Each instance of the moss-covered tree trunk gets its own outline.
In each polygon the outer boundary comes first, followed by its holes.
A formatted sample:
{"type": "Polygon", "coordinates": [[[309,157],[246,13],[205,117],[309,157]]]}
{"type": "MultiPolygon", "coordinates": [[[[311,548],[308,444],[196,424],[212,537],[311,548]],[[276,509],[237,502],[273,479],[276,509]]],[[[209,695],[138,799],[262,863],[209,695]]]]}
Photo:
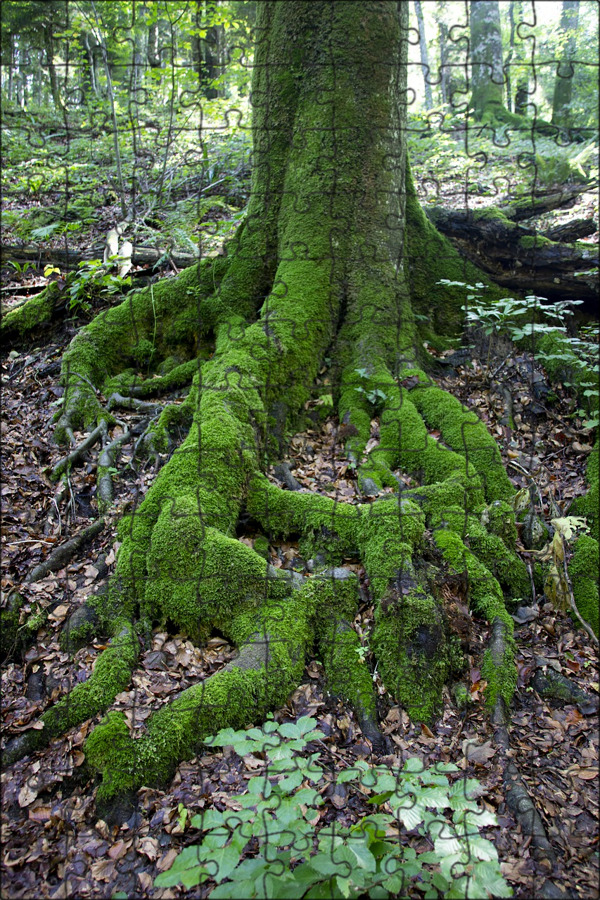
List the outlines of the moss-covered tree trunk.
{"type": "Polygon", "coordinates": [[[99,628],[111,637],[90,678],[43,715],[44,726],[17,738],[5,755],[5,763],[45,744],[52,736],[110,706],[115,695],[127,686],[139,655],[140,638],[153,623],[167,624],[201,643],[216,628],[240,648],[237,659],[148,718],[145,734],[133,741],[122,712],[111,711],[86,742],[86,759],[104,776],[99,797],[108,805],[143,784],[165,781],[179,760],[195,752],[203,737],[223,726],[242,726],[282,704],[302,678],[305,658],[314,646],[325,665],[331,691],[353,703],[366,735],[378,741],[372,678],[358,651],[361,643],[351,624],[358,605],[358,585],[342,561],[358,555],[368,572],[376,616],[371,643],[387,688],[414,718],[429,721],[440,707],[442,686],[461,671],[460,641],[452,629],[458,596],[494,631],[494,643],[482,662],[490,706],[510,700],[516,677],[512,654],[512,621],[504,606],[503,589],[512,597],[526,596],[530,579],[516,552],[512,490],[495,443],[482,422],[428,377],[422,340],[460,327],[462,294],[439,281],[486,281],[434,228],[418,205],[406,161],[406,62],[408,2],[287,2],[259,3],[253,85],[254,170],[249,212],[226,258],[206,260],[154,288],[134,294],[80,331],[63,358],[64,404],[56,436],[72,443],[75,428],[109,430],[113,420],[102,399],[117,390],[137,397],[194,379],[184,406],[168,406],[148,430],[147,444],[165,447],[173,421],[188,423],[189,432],[149,489],[139,508],[121,522],[117,569],[105,593],[92,599],[81,629],[99,628]],[[353,505],[277,486],[265,476],[267,463],[283,455],[325,357],[336,374],[333,399],[365,502],[353,505]],[[272,541],[293,533],[318,564],[312,577],[282,575],[235,536],[242,513],[272,541]],[[373,417],[379,417],[379,444],[367,452],[373,417]],[[408,471],[418,486],[407,490],[398,476],[408,471]],[[160,377],[135,382],[141,366],[160,377]],[[448,579],[459,586],[454,600],[448,600],[448,579]],[[392,486],[396,493],[379,496],[383,486],[392,486]]]}

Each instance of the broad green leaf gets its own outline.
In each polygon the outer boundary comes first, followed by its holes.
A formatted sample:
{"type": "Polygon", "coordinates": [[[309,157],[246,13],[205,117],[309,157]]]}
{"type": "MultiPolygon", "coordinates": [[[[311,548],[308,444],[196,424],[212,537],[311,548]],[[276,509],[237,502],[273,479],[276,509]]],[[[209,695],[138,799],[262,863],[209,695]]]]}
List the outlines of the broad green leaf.
{"type": "Polygon", "coordinates": [[[221,848],[218,848],[212,851],[210,857],[205,864],[207,870],[213,880],[219,883],[229,877],[240,861],[239,853],[234,847],[229,846],[221,848]]]}
{"type": "Polygon", "coordinates": [[[215,809],[209,809],[192,817],[191,821],[191,825],[196,828],[206,831],[213,828],[223,825],[225,822],[225,814],[222,812],[215,809]]]}

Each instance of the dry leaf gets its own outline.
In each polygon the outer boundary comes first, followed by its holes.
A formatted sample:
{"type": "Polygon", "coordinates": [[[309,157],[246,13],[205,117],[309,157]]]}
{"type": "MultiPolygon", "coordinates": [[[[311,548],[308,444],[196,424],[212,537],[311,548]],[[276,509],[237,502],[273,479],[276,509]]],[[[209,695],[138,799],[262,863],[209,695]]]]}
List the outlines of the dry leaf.
{"type": "Polygon", "coordinates": [[[150,837],[143,837],[138,845],[138,851],[144,854],[152,861],[157,860],[159,853],[159,845],[157,839],[150,837]]]}
{"type": "Polygon", "coordinates": [[[38,797],[38,790],[33,788],[26,782],[19,792],[18,797],[18,803],[21,808],[29,806],[38,797]]]}
{"type": "Polygon", "coordinates": [[[113,860],[118,860],[122,858],[126,854],[132,843],[131,839],[130,841],[125,841],[121,839],[116,842],[108,851],[108,856],[113,860]]]}
{"type": "Polygon", "coordinates": [[[48,614],[48,620],[59,622],[65,619],[71,608],[67,605],[58,605],[53,611],[53,612],[48,614]]]}
{"type": "Polygon", "coordinates": [[[157,863],[157,870],[161,872],[165,871],[170,868],[178,854],[178,851],[171,847],[167,852],[157,863]]]}
{"type": "Polygon", "coordinates": [[[101,859],[91,864],[90,869],[93,878],[102,881],[112,881],[115,877],[115,865],[112,859],[101,859]]]}
{"type": "Polygon", "coordinates": [[[488,761],[496,754],[496,749],[492,747],[490,740],[483,744],[479,744],[469,739],[463,741],[462,746],[462,751],[468,762],[478,765],[486,765],[488,761]]]}

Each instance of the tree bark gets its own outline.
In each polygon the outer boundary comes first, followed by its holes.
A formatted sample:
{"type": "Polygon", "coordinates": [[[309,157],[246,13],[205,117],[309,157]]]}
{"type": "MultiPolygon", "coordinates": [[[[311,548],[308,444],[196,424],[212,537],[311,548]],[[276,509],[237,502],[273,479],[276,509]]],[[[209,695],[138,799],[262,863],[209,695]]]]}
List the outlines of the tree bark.
{"type": "MultiPolygon", "coordinates": [[[[490,274],[496,283],[523,292],[532,292],[553,301],[569,299],[598,302],[598,245],[583,242],[565,243],[565,239],[573,241],[573,229],[560,232],[553,231],[543,234],[512,220],[510,207],[504,212],[494,208],[482,210],[450,210],[435,207],[427,209],[427,215],[439,230],[453,241],[467,258],[490,274]]],[[[575,233],[594,233],[594,223],[582,220],[575,233]]]]}
{"type": "Polygon", "coordinates": [[[476,120],[481,120],[487,115],[493,118],[499,110],[504,108],[504,79],[500,17],[498,0],[471,0],[470,7],[471,95],[471,104],[476,120]]]}
{"type": "Polygon", "coordinates": [[[575,31],[578,25],[579,5],[579,0],[563,0],[560,24],[564,42],[564,49],[561,54],[563,58],[559,61],[556,74],[552,108],[552,124],[557,125],[562,128],[568,128],[573,125],[573,119],[571,107],[573,80],[575,71],[573,62],[575,55],[575,31]]]}
{"type": "Polygon", "coordinates": [[[52,31],[52,21],[45,23],[43,27],[43,35],[46,59],[50,79],[51,91],[55,109],[59,112],[62,108],[62,100],[60,90],[59,82],[54,61],[54,43],[52,31]]]}

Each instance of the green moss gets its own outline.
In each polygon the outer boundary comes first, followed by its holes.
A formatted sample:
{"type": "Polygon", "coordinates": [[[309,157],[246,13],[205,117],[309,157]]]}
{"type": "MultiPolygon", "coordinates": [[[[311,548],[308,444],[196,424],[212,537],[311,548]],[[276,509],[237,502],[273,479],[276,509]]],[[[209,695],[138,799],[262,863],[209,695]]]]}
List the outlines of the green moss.
{"type": "Polygon", "coordinates": [[[257,520],[267,534],[285,537],[294,534],[304,535],[320,544],[330,540],[336,542],[336,553],[341,556],[351,556],[357,551],[357,541],[356,530],[359,514],[357,507],[347,504],[342,504],[323,496],[298,492],[285,491],[268,481],[264,476],[256,475],[250,480],[247,497],[247,512],[257,520]]]}
{"type": "Polygon", "coordinates": [[[5,339],[15,335],[22,339],[31,333],[41,328],[45,328],[51,323],[55,307],[60,295],[60,290],[57,283],[53,282],[44,290],[18,307],[7,312],[3,315],[0,327],[0,333],[5,339]]]}
{"type": "Polygon", "coordinates": [[[496,500],[487,507],[483,512],[481,518],[481,524],[492,534],[501,537],[504,543],[509,550],[514,550],[516,546],[517,536],[515,513],[511,504],[501,500],[496,500]]]}
{"type": "Polygon", "coordinates": [[[534,235],[526,235],[520,238],[519,243],[522,249],[529,250],[537,250],[545,247],[550,249],[553,245],[555,243],[539,234],[534,235]]]}
{"type": "Polygon", "coordinates": [[[359,546],[374,597],[379,600],[385,593],[391,580],[399,577],[398,572],[408,577],[408,569],[413,549],[421,544],[425,526],[424,516],[416,503],[403,498],[400,502],[393,501],[380,501],[365,507],[360,519],[359,546]]]}
{"type": "Polygon", "coordinates": [[[490,710],[494,708],[498,697],[502,697],[507,707],[509,707],[516,688],[518,675],[515,663],[515,644],[513,638],[508,636],[504,654],[500,661],[495,660],[492,653],[489,649],[484,652],[481,669],[481,677],[488,683],[485,690],[486,704],[490,710]]]}
{"type": "Polygon", "coordinates": [[[588,458],[586,470],[586,477],[589,487],[588,493],[575,499],[569,508],[569,515],[575,515],[584,516],[590,529],[590,534],[595,540],[599,540],[599,529],[600,517],[599,513],[600,505],[599,474],[599,452],[600,444],[597,440],[595,445],[588,458]]]}
{"type": "Polygon", "coordinates": [[[152,533],[152,541],[147,557],[148,580],[145,591],[145,607],[152,618],[169,620],[196,640],[206,636],[217,622],[221,628],[247,604],[255,608],[260,600],[272,594],[283,596],[285,585],[267,578],[265,560],[243,543],[204,525],[197,509],[189,499],[164,500],[160,515],[152,533]]]}
{"type": "Polygon", "coordinates": [[[192,397],[188,396],[183,403],[175,404],[168,404],[162,411],[157,420],[150,425],[144,439],[145,452],[153,452],[164,453],[168,451],[170,444],[170,432],[177,427],[185,428],[190,426],[193,418],[195,393],[192,397]]]}
{"type": "Polygon", "coordinates": [[[418,587],[414,587],[408,594],[403,593],[396,603],[392,603],[385,609],[381,605],[376,608],[372,645],[378,661],[380,673],[385,684],[413,720],[430,724],[441,708],[443,687],[456,666],[456,647],[448,636],[442,610],[434,598],[418,587]]]}
{"type": "Polygon", "coordinates": [[[120,711],[111,711],[92,732],[85,742],[85,754],[88,765],[99,772],[105,773],[101,790],[104,795],[114,797],[127,792],[135,775],[136,762],[135,757],[135,745],[130,736],[129,729],[124,714],[120,711]]]}
{"type": "Polygon", "coordinates": [[[583,619],[590,624],[597,636],[599,632],[600,603],[598,586],[599,572],[599,546],[598,541],[587,535],[581,535],[575,543],[573,557],[569,566],[569,574],[571,579],[575,601],[578,609],[583,619]]]}
{"type": "Polygon", "coordinates": [[[465,472],[457,471],[446,476],[443,481],[426,485],[403,492],[402,496],[413,500],[419,504],[425,514],[428,528],[442,515],[444,510],[453,506],[461,507],[466,513],[480,511],[484,505],[484,499],[481,481],[478,476],[473,477],[467,476],[465,472]]]}
{"type": "MultiPolygon", "coordinates": [[[[524,563],[514,551],[510,550],[499,535],[489,533],[474,516],[467,515],[462,507],[448,506],[431,517],[431,524],[433,528],[447,527],[460,537],[464,543],[509,592],[514,597],[524,598],[530,594],[530,584],[528,572],[524,563]]],[[[500,527],[503,523],[497,513],[495,517],[496,524],[500,527]]],[[[516,534],[513,514],[512,523],[516,534]]]]}
{"type": "Polygon", "coordinates": [[[2,660],[9,659],[23,646],[23,637],[20,631],[20,615],[22,607],[25,605],[26,601],[18,592],[12,591],[9,595],[6,601],[6,605],[0,609],[0,656],[2,660]]]}
{"type": "Polygon", "coordinates": [[[363,650],[358,634],[345,622],[334,622],[330,620],[321,634],[319,645],[327,679],[327,690],[335,697],[343,699],[350,703],[357,712],[375,718],[376,708],[372,677],[367,664],[361,657],[363,650]]]}
{"type": "Polygon", "coordinates": [[[489,500],[508,499],[514,494],[514,490],[502,464],[500,453],[496,442],[474,411],[466,409],[459,400],[433,384],[414,387],[410,393],[410,398],[430,427],[439,429],[443,440],[456,452],[464,457],[482,477],[486,496],[489,500]]]}
{"type": "Polygon", "coordinates": [[[489,570],[465,545],[460,536],[448,528],[440,528],[434,532],[434,540],[452,571],[466,578],[469,603],[473,609],[486,618],[492,628],[496,627],[502,629],[504,651],[501,659],[496,659],[490,651],[485,652],[481,674],[488,683],[485,692],[486,702],[492,709],[499,695],[509,704],[516,685],[517,674],[514,660],[515,654],[515,647],[513,635],[514,627],[513,622],[505,607],[499,583],[489,570]]]}
{"type": "Polygon", "coordinates": [[[130,681],[132,672],[139,654],[139,643],[130,622],[122,618],[113,624],[115,636],[97,659],[92,673],[87,681],[77,685],[67,696],[60,700],[44,713],[40,720],[44,723],[44,744],[74,726],[104,710],[113,702],[116,695],[127,687],[130,681]]]}
{"type": "Polygon", "coordinates": [[[491,623],[496,618],[501,619],[507,626],[511,634],[513,630],[513,622],[505,607],[503,596],[499,583],[486,566],[467,548],[460,535],[445,527],[441,527],[434,532],[434,542],[441,551],[446,562],[455,573],[466,576],[469,601],[472,608],[491,623]]]}
{"type": "Polygon", "coordinates": [[[256,553],[264,559],[268,560],[270,555],[269,550],[269,542],[267,538],[262,535],[258,535],[255,539],[253,544],[253,548],[256,553]]]}

